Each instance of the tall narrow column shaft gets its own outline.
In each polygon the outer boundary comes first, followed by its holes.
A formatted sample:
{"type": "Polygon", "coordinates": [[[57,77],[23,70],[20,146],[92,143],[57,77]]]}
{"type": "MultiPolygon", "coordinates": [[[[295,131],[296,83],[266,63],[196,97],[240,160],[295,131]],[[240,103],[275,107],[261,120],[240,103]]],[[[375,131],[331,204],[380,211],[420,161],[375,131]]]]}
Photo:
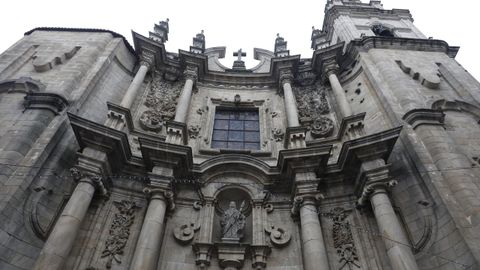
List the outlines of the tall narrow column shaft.
{"type": "Polygon", "coordinates": [[[329,81],[333,91],[336,100],[343,115],[343,117],[346,117],[352,115],[352,112],[343,88],[340,83],[337,76],[334,72],[329,72],[328,75],[329,81]]]}
{"type": "Polygon", "coordinates": [[[411,249],[407,244],[409,243],[394,211],[389,198],[384,189],[377,189],[371,196],[370,200],[377,222],[381,234],[385,244],[387,253],[393,270],[417,270],[418,268],[417,264],[411,249]]]}
{"type": "Polygon", "coordinates": [[[51,270],[64,269],[64,263],[71,250],[76,237],[94,194],[95,188],[93,181],[88,178],[82,178],[77,185],[62,213],[55,225],[36,262],[33,269],[36,270],[51,270]]]}
{"type": "Polygon", "coordinates": [[[137,95],[139,89],[142,84],[149,69],[149,67],[148,63],[144,62],[142,62],[139,69],[136,74],[134,78],[126,92],[121,102],[120,106],[127,108],[130,108],[137,95]]]}
{"type": "Polygon", "coordinates": [[[299,126],[298,113],[294,94],[293,93],[290,81],[289,80],[285,80],[282,82],[283,86],[284,98],[285,108],[287,116],[288,127],[295,127],[299,126]]]}
{"type": "Polygon", "coordinates": [[[151,197],[141,230],[137,243],[133,259],[129,270],[153,270],[157,269],[157,264],[160,253],[161,243],[161,238],[163,233],[164,219],[167,205],[164,196],[159,192],[155,192],[151,197]]]}
{"type": "Polygon", "coordinates": [[[174,121],[178,122],[185,123],[188,115],[188,111],[190,106],[190,102],[193,88],[194,82],[193,78],[189,77],[187,77],[177,105],[174,121]]]}
{"type": "Polygon", "coordinates": [[[306,197],[300,208],[301,233],[302,239],[302,249],[304,268],[306,270],[328,270],[329,266],[328,259],[321,228],[314,200],[306,197]]]}

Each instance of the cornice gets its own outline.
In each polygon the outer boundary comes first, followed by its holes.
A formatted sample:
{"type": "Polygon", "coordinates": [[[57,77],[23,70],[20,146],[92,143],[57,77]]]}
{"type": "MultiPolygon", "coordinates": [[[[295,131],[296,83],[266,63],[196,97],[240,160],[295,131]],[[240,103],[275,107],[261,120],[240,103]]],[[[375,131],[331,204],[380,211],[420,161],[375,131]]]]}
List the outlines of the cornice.
{"type": "Polygon", "coordinates": [[[107,33],[111,34],[114,38],[121,38],[123,41],[125,45],[130,52],[135,55],[136,54],[135,50],[126,39],[124,36],[113,31],[104,29],[81,28],[76,28],[54,27],[38,27],[25,32],[24,35],[26,36],[30,35],[36,31],[62,32],[80,32],[101,33],[107,33]]]}

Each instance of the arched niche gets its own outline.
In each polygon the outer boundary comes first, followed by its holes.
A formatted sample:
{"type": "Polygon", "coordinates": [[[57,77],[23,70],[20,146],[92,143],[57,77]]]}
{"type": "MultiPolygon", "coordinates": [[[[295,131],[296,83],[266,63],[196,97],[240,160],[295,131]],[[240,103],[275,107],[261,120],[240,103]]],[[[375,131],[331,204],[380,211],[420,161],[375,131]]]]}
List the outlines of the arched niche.
{"type": "Polygon", "coordinates": [[[213,226],[213,236],[214,242],[233,242],[238,241],[238,243],[251,243],[253,234],[252,229],[252,196],[247,188],[245,188],[241,185],[227,185],[220,189],[215,196],[215,212],[213,226]],[[232,215],[233,212],[236,215],[232,215]],[[234,239],[238,237],[238,240],[234,239]]]}

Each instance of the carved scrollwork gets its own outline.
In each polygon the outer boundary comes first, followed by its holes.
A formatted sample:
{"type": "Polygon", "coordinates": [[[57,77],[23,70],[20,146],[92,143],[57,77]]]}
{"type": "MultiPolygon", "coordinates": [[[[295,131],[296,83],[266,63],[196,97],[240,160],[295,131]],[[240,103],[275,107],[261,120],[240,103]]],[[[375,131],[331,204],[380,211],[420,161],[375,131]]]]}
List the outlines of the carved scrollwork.
{"type": "Polygon", "coordinates": [[[278,227],[274,225],[268,225],[265,229],[265,230],[270,236],[270,240],[272,244],[278,247],[282,247],[287,246],[291,239],[291,234],[286,230],[280,227],[278,227]]]}
{"type": "Polygon", "coordinates": [[[200,223],[191,221],[193,222],[191,222],[187,224],[183,224],[175,228],[173,232],[175,239],[181,243],[182,244],[186,244],[193,240],[196,230],[197,232],[200,228],[200,223]]]}
{"type": "Polygon", "coordinates": [[[202,202],[198,201],[195,201],[193,204],[193,208],[198,211],[199,209],[200,211],[203,207],[203,206],[202,202]]]}
{"type": "Polygon", "coordinates": [[[322,116],[314,120],[313,124],[311,126],[311,133],[312,137],[317,138],[326,137],[332,134],[334,127],[333,121],[331,119],[322,116]]]}
{"type": "Polygon", "coordinates": [[[130,232],[130,228],[134,222],[135,216],[135,211],[138,207],[135,203],[130,201],[122,200],[121,202],[113,202],[119,212],[114,215],[114,217],[109,231],[109,235],[106,241],[104,249],[101,256],[103,258],[108,257],[106,265],[106,269],[110,269],[114,260],[119,264],[121,263],[121,256],[124,252],[125,247],[129,238],[130,232]]]}
{"type": "Polygon", "coordinates": [[[196,139],[198,136],[201,129],[201,126],[197,124],[198,125],[190,125],[188,128],[189,137],[193,139],[196,139]]]}
{"type": "Polygon", "coordinates": [[[168,82],[162,79],[162,75],[156,74],[150,85],[144,104],[148,109],[141,114],[139,121],[142,129],[157,132],[161,130],[163,123],[174,118],[176,107],[176,102],[181,90],[181,82],[168,82]]]}
{"type": "Polygon", "coordinates": [[[266,204],[264,207],[267,213],[269,213],[273,212],[274,208],[275,207],[271,204],[266,204]]]}
{"type": "Polygon", "coordinates": [[[274,140],[278,142],[283,141],[285,133],[284,132],[284,131],[278,128],[274,128],[273,130],[272,128],[272,133],[274,140]]]}

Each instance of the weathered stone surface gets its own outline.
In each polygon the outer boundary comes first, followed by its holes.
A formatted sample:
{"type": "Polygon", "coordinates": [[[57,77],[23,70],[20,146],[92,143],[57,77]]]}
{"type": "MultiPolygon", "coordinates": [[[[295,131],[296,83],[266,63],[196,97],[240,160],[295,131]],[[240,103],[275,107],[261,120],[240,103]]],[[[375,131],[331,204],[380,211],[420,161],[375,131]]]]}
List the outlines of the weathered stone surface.
{"type": "MultiPolygon", "coordinates": [[[[438,40],[427,39],[414,25],[407,10],[383,10],[379,0],[371,2],[328,0],[323,31],[312,29],[313,57],[304,59],[289,53],[282,39],[277,54],[263,49],[254,49],[260,65],[252,69],[230,70],[217,61],[225,55],[224,47],[208,48],[187,52],[171,53],[165,50],[166,37],[153,39],[134,33],[135,52],[120,35],[109,31],[85,29],[38,29],[31,32],[0,56],[0,269],[166,269],[270,269],[274,270],[329,269],[474,269],[480,268],[480,138],[480,84],[452,58],[458,49],[438,40]],[[104,188],[76,184],[67,171],[74,166],[87,173],[102,175],[104,188]],[[108,103],[124,106],[132,118],[128,125],[107,125],[108,103]],[[217,114],[221,110],[258,112],[258,119],[243,119],[217,114]],[[83,119],[84,126],[73,131],[68,122],[67,112],[83,119]],[[230,201],[236,205],[235,213],[225,212],[230,201]],[[226,142],[222,148],[213,146],[212,139],[226,142]],[[398,183],[394,189],[374,191],[393,183],[398,183]],[[141,191],[146,187],[153,191],[148,199],[141,191]]],[[[168,34],[168,24],[164,20],[161,31],[168,34]]]]}

